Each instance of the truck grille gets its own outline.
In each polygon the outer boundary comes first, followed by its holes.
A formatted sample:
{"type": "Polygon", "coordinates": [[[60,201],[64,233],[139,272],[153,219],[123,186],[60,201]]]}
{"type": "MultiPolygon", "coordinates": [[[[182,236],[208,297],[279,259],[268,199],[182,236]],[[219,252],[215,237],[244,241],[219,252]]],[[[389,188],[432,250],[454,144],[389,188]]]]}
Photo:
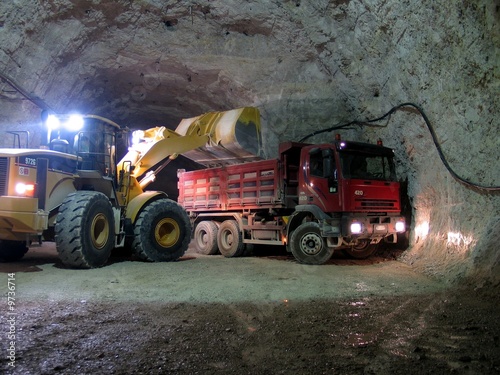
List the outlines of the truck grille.
{"type": "Polygon", "coordinates": [[[397,205],[398,201],[397,200],[381,199],[364,199],[360,198],[355,200],[356,208],[361,209],[368,209],[372,210],[375,209],[379,209],[383,210],[397,208],[397,205]]]}
{"type": "Polygon", "coordinates": [[[7,194],[7,189],[8,183],[7,179],[8,173],[8,158],[4,157],[0,157],[0,195],[2,196],[7,194]]]}

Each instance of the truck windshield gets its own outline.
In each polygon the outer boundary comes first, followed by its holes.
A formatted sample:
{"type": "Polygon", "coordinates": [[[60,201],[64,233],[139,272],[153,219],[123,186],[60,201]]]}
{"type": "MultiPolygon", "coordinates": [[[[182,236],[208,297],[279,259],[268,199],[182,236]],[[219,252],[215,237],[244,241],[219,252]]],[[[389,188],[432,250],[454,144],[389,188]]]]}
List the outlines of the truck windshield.
{"type": "Polygon", "coordinates": [[[350,179],[366,179],[390,181],[396,181],[395,165],[392,157],[387,155],[380,155],[368,153],[343,151],[344,152],[340,152],[340,159],[343,177],[350,179]]]}

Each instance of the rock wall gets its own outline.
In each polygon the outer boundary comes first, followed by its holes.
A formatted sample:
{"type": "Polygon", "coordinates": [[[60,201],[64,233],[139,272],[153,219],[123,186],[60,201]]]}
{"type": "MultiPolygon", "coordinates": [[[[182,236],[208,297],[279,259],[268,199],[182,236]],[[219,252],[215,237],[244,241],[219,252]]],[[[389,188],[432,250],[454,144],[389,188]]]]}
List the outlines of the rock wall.
{"type": "MultiPolygon", "coordinates": [[[[499,118],[499,1],[336,0],[294,1],[179,0],[161,1],[48,0],[1,2],[0,7],[0,74],[9,76],[33,98],[41,98],[45,104],[56,111],[80,110],[105,116],[130,127],[151,127],[159,123],[175,127],[179,119],[210,111],[253,105],[260,107],[263,119],[265,147],[268,157],[275,156],[279,140],[297,140],[314,131],[353,120],[379,117],[401,102],[417,103],[427,114],[445,158],[455,173],[467,181],[488,187],[500,185],[498,160],[500,156],[499,118]]],[[[498,243],[500,202],[498,190],[488,190],[457,182],[443,165],[421,115],[409,107],[393,113],[389,120],[378,122],[385,127],[356,127],[342,132],[344,136],[373,141],[380,136],[395,151],[400,162],[399,176],[407,181],[411,221],[410,248],[402,259],[423,271],[452,282],[470,277],[474,282],[500,284],[498,243]]],[[[1,128],[31,128],[33,145],[39,135],[39,108],[4,82],[0,83],[1,128]]],[[[334,134],[323,135],[308,140],[320,142],[334,134]]]]}

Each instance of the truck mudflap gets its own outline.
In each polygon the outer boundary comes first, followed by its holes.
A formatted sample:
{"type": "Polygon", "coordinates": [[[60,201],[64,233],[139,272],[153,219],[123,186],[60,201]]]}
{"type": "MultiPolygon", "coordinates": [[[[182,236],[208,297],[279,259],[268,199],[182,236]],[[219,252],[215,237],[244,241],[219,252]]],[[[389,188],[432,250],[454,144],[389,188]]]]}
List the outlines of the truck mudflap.
{"type": "Polygon", "coordinates": [[[14,240],[25,239],[24,234],[31,234],[35,235],[40,233],[48,227],[48,212],[38,209],[38,199],[34,198],[4,196],[0,198],[0,228],[1,238],[9,240],[14,240]]]}

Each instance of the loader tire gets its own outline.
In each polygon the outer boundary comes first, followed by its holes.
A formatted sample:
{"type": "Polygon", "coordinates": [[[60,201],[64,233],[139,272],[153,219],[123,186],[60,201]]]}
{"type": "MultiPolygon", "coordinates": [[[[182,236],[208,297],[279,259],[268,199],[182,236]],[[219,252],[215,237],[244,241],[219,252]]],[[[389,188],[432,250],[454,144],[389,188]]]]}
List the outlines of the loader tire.
{"type": "Polygon", "coordinates": [[[28,250],[26,243],[22,241],[4,240],[0,240],[0,262],[13,262],[22,259],[28,250]]]}
{"type": "Polygon", "coordinates": [[[197,252],[198,253],[206,255],[213,255],[218,252],[217,239],[218,228],[217,224],[213,221],[201,221],[195,228],[193,238],[194,247],[197,252]]]}
{"type": "Polygon", "coordinates": [[[333,248],[327,247],[325,239],[321,235],[319,225],[314,222],[307,222],[302,224],[294,230],[291,236],[290,249],[293,255],[299,263],[314,265],[319,265],[324,263],[330,259],[333,253],[333,248]]]}
{"type": "Polygon", "coordinates": [[[220,226],[218,231],[217,238],[218,247],[221,254],[225,257],[238,257],[244,254],[245,249],[245,245],[243,242],[242,234],[239,228],[238,223],[234,220],[225,220],[220,226]]]}
{"type": "Polygon", "coordinates": [[[135,254],[142,260],[154,262],[163,262],[174,261],[183,256],[189,245],[191,238],[191,226],[189,218],[185,210],[177,203],[169,199],[164,198],[155,201],[147,205],[139,215],[134,228],[134,240],[132,247],[135,254]]]}
{"type": "Polygon", "coordinates": [[[74,268],[94,268],[103,266],[107,261],[115,244],[115,235],[113,211],[109,200],[103,193],[91,191],[77,191],[67,196],[60,207],[55,226],[55,237],[56,247],[60,258],[65,265],[74,268]]]}

